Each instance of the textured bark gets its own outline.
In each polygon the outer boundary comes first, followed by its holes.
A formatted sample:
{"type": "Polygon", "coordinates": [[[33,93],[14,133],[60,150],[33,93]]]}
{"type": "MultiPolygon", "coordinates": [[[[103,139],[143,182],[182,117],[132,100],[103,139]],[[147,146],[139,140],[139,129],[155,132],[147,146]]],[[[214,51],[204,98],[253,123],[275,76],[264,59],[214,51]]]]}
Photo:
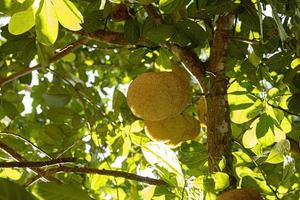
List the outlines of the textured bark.
{"type": "Polygon", "coordinates": [[[208,109],[207,118],[208,143],[209,161],[209,168],[211,172],[219,171],[223,171],[227,173],[232,174],[232,170],[231,137],[231,132],[229,112],[229,108],[227,96],[227,87],[228,81],[225,75],[225,70],[224,61],[226,54],[227,47],[229,42],[228,36],[231,34],[234,20],[234,15],[230,14],[229,15],[220,17],[217,22],[214,36],[213,40],[213,44],[211,48],[211,53],[209,71],[213,74],[211,77],[211,85],[206,96],[208,109]],[[224,158],[226,162],[225,168],[223,170],[219,168],[219,162],[224,158]]]}

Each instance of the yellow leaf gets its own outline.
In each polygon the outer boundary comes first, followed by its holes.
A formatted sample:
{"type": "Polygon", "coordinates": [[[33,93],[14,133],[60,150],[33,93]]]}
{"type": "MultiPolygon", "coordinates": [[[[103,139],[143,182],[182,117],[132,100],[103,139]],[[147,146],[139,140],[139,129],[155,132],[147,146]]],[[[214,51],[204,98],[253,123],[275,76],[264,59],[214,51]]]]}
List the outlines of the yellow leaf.
{"type": "Polygon", "coordinates": [[[143,199],[144,200],[151,200],[154,194],[156,186],[151,186],[153,185],[149,186],[145,188],[141,191],[141,195],[143,199]]]}
{"type": "Polygon", "coordinates": [[[36,14],[36,25],[35,29],[36,29],[37,38],[39,42],[45,45],[52,45],[56,41],[58,34],[58,21],[52,4],[50,0],[45,0],[41,1],[40,6],[36,14]]]}
{"type": "Polygon", "coordinates": [[[72,2],[68,0],[52,0],[57,17],[61,25],[70,30],[75,31],[82,29],[81,25],[79,24],[83,23],[83,17],[80,12],[72,2]]]}
{"type": "Polygon", "coordinates": [[[249,129],[244,133],[242,141],[243,141],[243,144],[245,148],[252,148],[256,145],[258,141],[256,135],[256,128],[257,124],[259,121],[259,119],[256,119],[251,125],[250,129],[249,129]]]}
{"type": "Polygon", "coordinates": [[[33,27],[35,23],[34,10],[31,6],[27,10],[15,13],[11,18],[9,24],[8,29],[11,34],[18,35],[24,33],[29,30],[33,27]]]}

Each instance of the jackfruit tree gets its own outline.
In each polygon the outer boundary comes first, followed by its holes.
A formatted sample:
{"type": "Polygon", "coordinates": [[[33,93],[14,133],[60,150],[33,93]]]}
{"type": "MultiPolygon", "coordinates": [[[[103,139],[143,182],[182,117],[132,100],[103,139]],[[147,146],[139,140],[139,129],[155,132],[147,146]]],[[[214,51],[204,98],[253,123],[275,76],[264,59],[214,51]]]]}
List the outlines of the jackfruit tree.
{"type": "Polygon", "coordinates": [[[0,5],[0,199],[17,200],[43,199],[47,200],[84,199],[138,199],[153,200],[186,199],[192,200],[235,199],[280,199],[289,200],[300,199],[300,57],[300,0],[43,0],[1,0],[0,5]]]}

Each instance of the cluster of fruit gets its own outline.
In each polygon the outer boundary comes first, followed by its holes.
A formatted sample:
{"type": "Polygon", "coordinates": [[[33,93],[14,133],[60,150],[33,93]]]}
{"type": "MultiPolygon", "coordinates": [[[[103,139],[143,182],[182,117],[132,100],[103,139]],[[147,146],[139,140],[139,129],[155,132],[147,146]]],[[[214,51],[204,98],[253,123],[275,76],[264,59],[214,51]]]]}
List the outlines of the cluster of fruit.
{"type": "Polygon", "coordinates": [[[154,141],[161,141],[168,145],[175,147],[184,141],[196,138],[200,131],[200,124],[198,120],[184,113],[183,112],[192,99],[192,88],[190,84],[189,77],[185,70],[177,66],[173,68],[173,72],[148,72],[140,75],[129,85],[127,96],[127,101],[130,108],[134,115],[145,120],[145,131],[148,137],[154,141]]]}

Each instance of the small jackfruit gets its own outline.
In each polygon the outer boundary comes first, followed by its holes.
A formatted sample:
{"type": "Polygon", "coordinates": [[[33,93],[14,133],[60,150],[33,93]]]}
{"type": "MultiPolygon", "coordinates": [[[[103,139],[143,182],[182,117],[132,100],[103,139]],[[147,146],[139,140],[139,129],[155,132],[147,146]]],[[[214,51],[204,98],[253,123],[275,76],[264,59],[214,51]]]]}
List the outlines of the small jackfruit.
{"type": "Polygon", "coordinates": [[[187,140],[193,139],[197,137],[200,131],[200,126],[198,120],[190,116],[184,114],[180,114],[172,118],[168,118],[164,120],[158,121],[145,121],[145,130],[146,134],[151,140],[155,141],[159,141],[171,146],[175,147],[181,143],[187,140]]]}

